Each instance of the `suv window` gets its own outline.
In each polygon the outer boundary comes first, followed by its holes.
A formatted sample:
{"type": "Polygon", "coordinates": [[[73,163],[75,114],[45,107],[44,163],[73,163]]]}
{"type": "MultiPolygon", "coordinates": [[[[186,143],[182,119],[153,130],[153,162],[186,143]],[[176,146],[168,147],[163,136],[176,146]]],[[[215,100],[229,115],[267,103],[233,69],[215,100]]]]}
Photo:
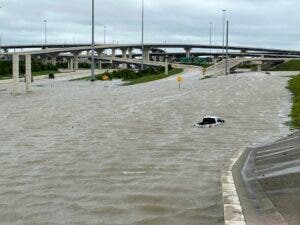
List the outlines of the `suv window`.
{"type": "Polygon", "coordinates": [[[204,124],[215,124],[216,122],[214,118],[204,118],[203,121],[204,124]]]}

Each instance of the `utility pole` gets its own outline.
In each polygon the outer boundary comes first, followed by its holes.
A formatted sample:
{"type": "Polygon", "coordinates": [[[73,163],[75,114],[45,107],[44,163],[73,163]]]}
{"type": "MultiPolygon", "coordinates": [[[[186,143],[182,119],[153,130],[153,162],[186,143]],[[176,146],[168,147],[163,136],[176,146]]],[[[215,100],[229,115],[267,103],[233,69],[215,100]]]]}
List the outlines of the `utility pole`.
{"type": "Polygon", "coordinates": [[[44,32],[45,38],[44,36],[45,39],[44,41],[45,45],[45,49],[47,46],[47,20],[44,20],[44,32]]]}
{"type": "Polygon", "coordinates": [[[226,33],[226,75],[230,74],[229,73],[228,68],[228,61],[229,57],[228,52],[229,35],[229,22],[227,19],[227,24],[226,28],[227,26],[226,33]]]}
{"type": "Polygon", "coordinates": [[[144,70],[144,0],[142,0],[142,59],[141,70],[144,70]]]}
{"type": "Polygon", "coordinates": [[[94,0],[92,0],[92,55],[91,70],[91,81],[94,82],[95,80],[95,58],[94,53],[95,47],[94,32],[94,23],[95,25],[94,16],[94,0]]]}
{"type": "Polygon", "coordinates": [[[225,28],[226,14],[226,10],[222,10],[223,14],[223,38],[222,53],[222,59],[224,59],[225,45],[225,28]]]}

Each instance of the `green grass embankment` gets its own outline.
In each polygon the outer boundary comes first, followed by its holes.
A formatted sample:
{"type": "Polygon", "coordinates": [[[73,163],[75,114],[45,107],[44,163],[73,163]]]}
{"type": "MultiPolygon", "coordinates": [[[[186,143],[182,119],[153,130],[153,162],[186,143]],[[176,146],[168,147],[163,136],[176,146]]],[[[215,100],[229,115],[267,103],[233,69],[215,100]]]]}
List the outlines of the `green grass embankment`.
{"type": "Polygon", "coordinates": [[[133,85],[138,84],[145,83],[157,80],[166,78],[170,76],[178,74],[183,72],[183,69],[176,68],[171,70],[168,75],[164,75],[166,74],[164,72],[159,74],[153,75],[147,75],[136,79],[128,80],[128,82],[123,85],[129,86],[127,85],[133,85]]]}
{"type": "MultiPolygon", "coordinates": [[[[164,67],[160,67],[154,68],[150,67],[142,71],[136,72],[135,71],[131,69],[127,69],[114,71],[110,73],[106,73],[100,74],[95,76],[95,80],[102,80],[103,76],[106,75],[109,77],[109,80],[116,79],[121,79],[125,82],[124,85],[132,85],[149,82],[165,78],[169,76],[175,75],[183,72],[183,69],[179,69],[177,68],[175,69],[170,67],[169,70],[169,74],[165,75],[164,67]]],[[[91,78],[89,75],[88,77],[84,77],[76,79],[70,81],[90,80],[91,78]]]]}
{"type": "Polygon", "coordinates": [[[279,65],[272,70],[276,71],[300,71],[300,60],[291,60],[286,62],[285,62],[279,65]]]}
{"type": "Polygon", "coordinates": [[[292,120],[291,122],[291,126],[294,128],[300,128],[300,75],[296,75],[298,76],[292,77],[289,81],[288,88],[293,94],[293,103],[291,115],[292,120]]]}
{"type": "Polygon", "coordinates": [[[53,71],[49,70],[51,71],[42,71],[34,72],[33,71],[32,76],[39,76],[53,74],[57,74],[62,72],[57,71],[53,71]]]}

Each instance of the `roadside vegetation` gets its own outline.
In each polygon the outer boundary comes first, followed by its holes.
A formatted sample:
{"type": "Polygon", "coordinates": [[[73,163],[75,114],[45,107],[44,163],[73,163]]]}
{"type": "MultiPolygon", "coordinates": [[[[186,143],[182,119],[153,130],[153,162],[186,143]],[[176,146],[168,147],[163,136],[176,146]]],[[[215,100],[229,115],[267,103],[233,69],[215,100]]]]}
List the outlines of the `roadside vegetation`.
{"type": "Polygon", "coordinates": [[[274,68],[274,71],[300,71],[300,60],[290,60],[290,61],[283,63],[279,65],[274,68]]]}
{"type": "Polygon", "coordinates": [[[161,73],[153,75],[147,75],[136,79],[128,80],[128,82],[123,85],[133,85],[143,83],[145,83],[161,79],[163,79],[170,76],[182,73],[183,71],[183,69],[177,68],[170,70],[168,75],[165,75],[165,72],[161,72],[161,73]]]}
{"type": "MultiPolygon", "coordinates": [[[[44,64],[39,60],[32,59],[32,75],[34,76],[45,75],[51,73],[57,73],[60,65],[44,64]]],[[[0,78],[1,80],[5,79],[9,79],[12,78],[12,62],[10,61],[0,61],[0,78]]],[[[25,63],[24,61],[20,61],[20,70],[21,78],[23,74],[24,76],[25,70],[25,63]]]]}
{"type": "MultiPolygon", "coordinates": [[[[97,75],[94,80],[103,80],[103,76],[105,75],[107,76],[109,80],[116,79],[120,79],[126,82],[124,85],[132,85],[136,84],[149,82],[165,78],[169,76],[175,75],[180,73],[183,72],[183,69],[173,68],[169,65],[169,74],[165,76],[165,68],[163,67],[149,67],[146,69],[142,71],[137,72],[131,69],[116,70],[110,73],[108,72],[101,74],[97,75]]],[[[89,77],[85,77],[77,79],[73,79],[72,81],[85,80],[90,80],[90,75],[89,77]]]]}
{"type": "Polygon", "coordinates": [[[257,66],[256,65],[248,64],[242,64],[244,65],[240,65],[236,68],[241,69],[248,69],[252,71],[256,71],[257,70],[257,66]]]}
{"type": "Polygon", "coordinates": [[[291,115],[292,120],[291,123],[292,128],[300,128],[300,74],[296,76],[291,78],[289,81],[288,88],[293,94],[293,103],[291,115]]]}
{"type": "MultiPolygon", "coordinates": [[[[52,63],[45,64],[40,60],[36,59],[32,59],[32,76],[38,76],[59,73],[58,69],[66,69],[68,68],[68,64],[67,62],[63,62],[63,63],[59,62],[55,65],[50,64],[52,63]]],[[[0,61],[0,80],[11,79],[12,77],[12,62],[10,61],[0,61]]],[[[23,77],[25,73],[25,63],[24,61],[20,61],[20,77],[23,77]]],[[[79,63],[79,68],[82,69],[90,69],[90,64],[88,63],[79,63]]],[[[99,64],[95,65],[98,66],[98,65],[99,64]]]]}

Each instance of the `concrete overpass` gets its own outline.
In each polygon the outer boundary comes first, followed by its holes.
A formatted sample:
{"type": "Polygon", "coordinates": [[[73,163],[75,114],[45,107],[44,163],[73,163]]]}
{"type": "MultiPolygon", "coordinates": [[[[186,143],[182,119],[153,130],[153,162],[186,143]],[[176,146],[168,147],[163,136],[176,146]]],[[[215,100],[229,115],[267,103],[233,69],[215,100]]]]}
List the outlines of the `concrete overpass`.
{"type": "MultiPolygon", "coordinates": [[[[191,52],[192,49],[207,49],[222,50],[224,46],[220,45],[214,45],[192,44],[186,44],[178,43],[170,44],[152,43],[150,44],[144,44],[145,48],[169,49],[172,48],[181,48],[186,50],[186,52],[191,52]]],[[[87,44],[81,43],[83,44],[49,44],[45,45],[43,44],[21,45],[3,45],[0,47],[4,50],[17,49],[62,49],[75,48],[79,47],[88,48],[91,44],[87,44]]],[[[239,51],[243,53],[252,52],[260,52],[271,53],[291,55],[300,55],[300,51],[282,49],[266,48],[257,47],[237,46],[229,46],[229,50],[239,51]]],[[[126,48],[141,49],[141,44],[112,44],[110,45],[96,44],[96,47],[100,49],[122,48],[126,48]]]]}
{"type": "MultiPolygon", "coordinates": [[[[69,67],[70,70],[78,70],[79,55],[83,52],[89,52],[93,49],[91,46],[73,46],[61,47],[58,45],[51,45],[50,47],[38,50],[31,50],[13,53],[8,52],[6,55],[11,55],[13,63],[13,81],[14,79],[13,93],[19,93],[19,63],[20,57],[25,57],[26,77],[26,90],[29,91],[31,78],[31,56],[40,56],[43,58],[51,58],[54,65],[58,56],[63,53],[71,53],[71,57],[68,57],[69,67]]],[[[166,61],[166,57],[170,55],[181,55],[190,58],[193,54],[192,49],[222,49],[224,46],[216,45],[177,44],[144,44],[144,64],[152,66],[165,66],[166,70],[169,62],[166,61]],[[179,49],[183,49],[183,53],[173,52],[175,53],[165,51],[168,50],[166,49],[175,51],[179,49]]],[[[243,59],[231,60],[229,62],[229,69],[243,62],[251,60],[244,57],[253,57],[258,62],[282,59],[283,61],[289,59],[300,58],[300,51],[277,49],[260,48],[237,46],[229,46],[229,57],[240,57],[243,59]]],[[[100,61],[106,61],[123,63],[123,68],[127,68],[127,64],[134,64],[138,65],[143,62],[135,57],[141,57],[141,44],[118,44],[116,45],[96,45],[95,50],[100,61]],[[117,57],[115,50],[120,50],[122,54],[117,57]],[[110,51],[110,55],[105,54],[106,49],[110,51]],[[133,50],[137,50],[140,52],[134,54],[133,50]]],[[[224,69],[224,60],[220,64],[216,64],[214,67],[210,68],[210,71],[216,71],[217,74],[219,70],[224,69]]],[[[198,52],[194,55],[212,55],[215,57],[219,57],[221,53],[198,52]]],[[[21,45],[20,48],[26,48],[30,49],[32,46],[21,45]]],[[[3,46],[3,48],[14,47],[18,47],[16,46],[3,46]]],[[[181,67],[183,65],[176,64],[176,66],[181,67]]]]}

